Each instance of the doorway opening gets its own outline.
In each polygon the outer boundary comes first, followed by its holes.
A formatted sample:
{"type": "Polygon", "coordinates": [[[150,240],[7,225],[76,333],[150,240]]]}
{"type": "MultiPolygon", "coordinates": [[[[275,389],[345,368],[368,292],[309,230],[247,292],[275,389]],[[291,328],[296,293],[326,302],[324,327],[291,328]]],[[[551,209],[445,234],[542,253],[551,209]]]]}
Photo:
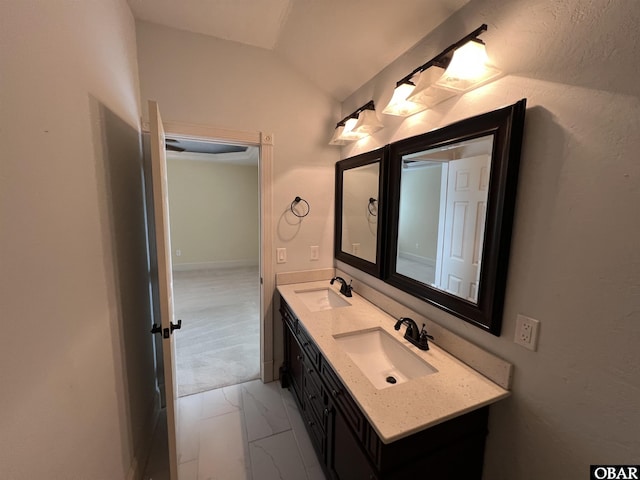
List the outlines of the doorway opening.
{"type": "Polygon", "coordinates": [[[166,142],[167,174],[175,319],[182,319],[182,329],[176,340],[176,380],[178,396],[185,396],[260,378],[261,329],[260,302],[260,223],[259,167],[260,153],[259,146],[208,139],[184,137],[167,133],[166,142]]]}

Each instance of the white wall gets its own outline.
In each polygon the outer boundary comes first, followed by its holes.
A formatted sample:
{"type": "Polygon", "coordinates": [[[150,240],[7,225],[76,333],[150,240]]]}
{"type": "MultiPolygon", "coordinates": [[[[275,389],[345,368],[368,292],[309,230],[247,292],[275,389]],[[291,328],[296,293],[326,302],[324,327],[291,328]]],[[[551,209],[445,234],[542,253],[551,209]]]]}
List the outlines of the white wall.
{"type": "Polygon", "coordinates": [[[258,169],[256,165],[237,165],[213,161],[191,160],[180,158],[167,158],[167,172],[171,229],[172,261],[174,268],[186,267],[203,268],[242,265],[258,265],[259,251],[259,222],[258,169]],[[181,249],[181,256],[176,255],[177,249],[181,249]]]}
{"type": "Polygon", "coordinates": [[[377,210],[377,202],[374,206],[368,203],[370,198],[378,199],[380,167],[380,162],[346,170],[343,174],[342,228],[342,243],[341,248],[344,252],[351,253],[374,264],[376,260],[377,226],[378,215],[370,215],[377,210]],[[357,253],[353,251],[353,244],[359,244],[359,250],[357,253]]]}
{"type": "Polygon", "coordinates": [[[276,265],[276,272],[330,267],[333,263],[333,218],[334,164],[339,158],[339,148],[327,146],[333,126],[339,117],[339,106],[337,102],[301,77],[270,51],[138,21],[137,32],[141,95],[142,100],[153,99],[158,101],[165,121],[189,123],[247,131],[261,131],[274,134],[273,204],[274,248],[286,247],[288,263],[276,265]],[[289,213],[289,206],[297,195],[311,204],[311,213],[301,221],[289,213]],[[310,245],[319,245],[319,261],[310,261],[309,250],[310,245]]]}
{"type": "Polygon", "coordinates": [[[0,479],[121,479],[136,473],[135,453],[144,449],[154,385],[149,322],[140,168],[139,109],[134,21],[124,0],[94,1],[25,1],[0,3],[0,141],[2,148],[0,167],[0,299],[2,322],[0,345],[0,479]]]}
{"type": "Polygon", "coordinates": [[[380,107],[388,102],[396,81],[458,39],[486,22],[490,28],[483,36],[490,55],[507,75],[499,81],[404,120],[381,115],[386,127],[369,140],[342,149],[345,156],[361,152],[526,98],[528,104],[502,333],[498,339],[369,277],[369,281],[458,334],[512,362],[516,368],[512,397],[492,407],[484,476],[488,480],[584,479],[591,463],[640,464],[638,393],[640,389],[640,248],[640,225],[636,208],[640,203],[640,106],[639,102],[640,46],[637,27],[640,23],[640,3],[635,1],[531,1],[474,0],[344,102],[343,111],[348,113],[372,97],[380,107]],[[515,319],[519,312],[542,321],[538,352],[531,352],[513,343],[515,319]]]}
{"type": "Polygon", "coordinates": [[[401,180],[402,188],[400,194],[398,245],[399,253],[414,255],[431,261],[435,264],[437,256],[438,228],[438,223],[440,212],[440,194],[442,178],[442,166],[438,165],[425,168],[409,169],[403,171],[401,180]]]}

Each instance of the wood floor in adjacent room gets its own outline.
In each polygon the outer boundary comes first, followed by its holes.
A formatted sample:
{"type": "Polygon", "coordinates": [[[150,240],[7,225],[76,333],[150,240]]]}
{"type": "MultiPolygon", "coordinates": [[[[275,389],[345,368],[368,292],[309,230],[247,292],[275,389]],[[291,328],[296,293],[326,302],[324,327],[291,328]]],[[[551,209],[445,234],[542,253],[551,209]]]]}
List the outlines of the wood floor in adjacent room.
{"type": "Polygon", "coordinates": [[[257,267],[248,267],[178,271],[173,271],[174,303],[175,317],[182,320],[182,328],[176,336],[176,359],[178,395],[183,396],[240,383],[259,378],[260,370],[260,356],[259,275],[257,267]]]}

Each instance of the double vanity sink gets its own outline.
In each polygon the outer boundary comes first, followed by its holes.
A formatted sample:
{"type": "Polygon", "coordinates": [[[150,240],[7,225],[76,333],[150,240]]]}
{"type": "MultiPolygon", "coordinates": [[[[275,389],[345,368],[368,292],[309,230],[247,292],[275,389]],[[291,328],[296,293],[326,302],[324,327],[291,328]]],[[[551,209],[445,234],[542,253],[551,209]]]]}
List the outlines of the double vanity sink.
{"type": "Polygon", "coordinates": [[[328,280],[281,285],[277,286],[279,293],[294,313],[323,356],[340,378],[383,442],[391,442],[447,420],[495,402],[510,395],[508,391],[432,343],[428,351],[420,350],[403,338],[404,330],[394,331],[395,319],[356,293],[347,298],[339,293],[337,286],[330,286],[328,280]],[[389,376],[395,377],[395,383],[387,382],[389,376]]]}
{"type": "MultiPolygon", "coordinates": [[[[414,353],[389,333],[379,327],[375,327],[370,329],[333,335],[336,342],[373,385],[377,389],[387,388],[415,378],[431,374],[437,371],[434,367],[414,353]]],[[[315,312],[352,306],[348,300],[330,287],[295,290],[295,294],[311,312],[315,312]]]]}
{"type": "Polygon", "coordinates": [[[281,371],[282,384],[292,390],[325,473],[330,479],[436,479],[481,478],[489,405],[509,395],[508,391],[432,343],[428,351],[421,350],[403,338],[404,330],[397,331],[393,328],[397,320],[357,294],[347,298],[326,281],[278,285],[284,331],[285,356],[281,371]]]}
{"type": "Polygon", "coordinates": [[[298,297],[310,312],[315,312],[337,308],[351,306],[351,304],[342,296],[332,288],[327,287],[325,288],[313,288],[297,290],[295,292],[297,299],[298,297]]]}

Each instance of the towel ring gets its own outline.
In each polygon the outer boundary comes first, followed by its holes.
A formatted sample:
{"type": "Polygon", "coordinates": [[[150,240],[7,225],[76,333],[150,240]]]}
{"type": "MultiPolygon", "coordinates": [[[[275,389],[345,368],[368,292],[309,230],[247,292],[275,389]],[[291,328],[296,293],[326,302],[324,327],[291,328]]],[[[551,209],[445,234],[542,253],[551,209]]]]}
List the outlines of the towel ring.
{"type": "Polygon", "coordinates": [[[292,203],[291,202],[290,208],[291,212],[297,217],[301,218],[305,217],[309,214],[310,210],[310,206],[308,202],[297,195],[292,203]],[[301,215],[297,213],[294,209],[295,206],[302,201],[306,206],[306,213],[305,213],[301,215]]]}
{"type": "Polygon", "coordinates": [[[369,202],[367,207],[370,215],[375,216],[377,216],[377,204],[376,206],[377,201],[378,200],[372,197],[369,200],[369,202]],[[376,209],[374,210],[376,211],[372,211],[372,208],[376,209]]]}

